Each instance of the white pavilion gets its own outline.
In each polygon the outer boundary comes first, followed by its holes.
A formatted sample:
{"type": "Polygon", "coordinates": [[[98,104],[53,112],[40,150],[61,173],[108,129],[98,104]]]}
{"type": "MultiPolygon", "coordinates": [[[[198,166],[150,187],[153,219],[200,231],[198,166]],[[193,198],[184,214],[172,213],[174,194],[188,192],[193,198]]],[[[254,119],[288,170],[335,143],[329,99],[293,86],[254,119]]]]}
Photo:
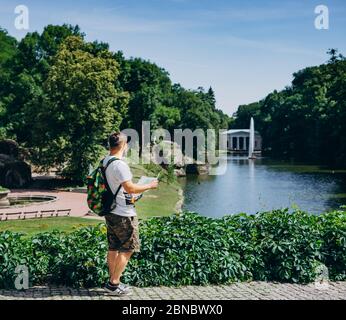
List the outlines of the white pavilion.
{"type": "MultiPolygon", "coordinates": [[[[250,139],[251,129],[232,129],[225,132],[227,135],[227,149],[231,154],[235,154],[244,155],[249,153],[250,143],[250,139]]],[[[261,155],[262,145],[262,138],[258,131],[254,131],[254,138],[253,153],[257,155],[261,155]]]]}

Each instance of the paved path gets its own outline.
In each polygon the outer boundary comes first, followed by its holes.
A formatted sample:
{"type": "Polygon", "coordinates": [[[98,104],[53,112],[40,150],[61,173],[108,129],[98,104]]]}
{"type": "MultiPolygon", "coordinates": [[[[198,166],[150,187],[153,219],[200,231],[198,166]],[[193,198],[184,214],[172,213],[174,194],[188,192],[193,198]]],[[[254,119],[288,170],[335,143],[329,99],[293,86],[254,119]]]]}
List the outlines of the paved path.
{"type": "Polygon", "coordinates": [[[10,196],[25,195],[25,196],[32,195],[47,195],[56,197],[56,201],[50,203],[44,204],[38,204],[28,205],[24,207],[3,209],[0,209],[0,215],[5,212],[7,213],[25,211],[25,212],[47,210],[67,209],[71,209],[70,215],[76,217],[82,217],[86,215],[89,211],[86,200],[87,196],[86,193],[76,192],[57,191],[47,190],[16,190],[11,192],[10,196]]]}
{"type": "Polygon", "coordinates": [[[121,298],[107,295],[102,289],[74,289],[62,287],[35,287],[25,291],[5,290],[0,290],[0,300],[34,299],[61,300],[112,300],[110,299],[131,300],[135,299],[144,300],[161,300],[170,299],[174,300],[178,299],[187,300],[293,300],[346,300],[346,281],[344,282],[334,282],[330,283],[325,286],[317,286],[314,284],[305,285],[289,284],[283,284],[263,282],[236,283],[231,285],[213,286],[187,286],[176,288],[161,287],[145,288],[133,288],[133,295],[121,298]]]}

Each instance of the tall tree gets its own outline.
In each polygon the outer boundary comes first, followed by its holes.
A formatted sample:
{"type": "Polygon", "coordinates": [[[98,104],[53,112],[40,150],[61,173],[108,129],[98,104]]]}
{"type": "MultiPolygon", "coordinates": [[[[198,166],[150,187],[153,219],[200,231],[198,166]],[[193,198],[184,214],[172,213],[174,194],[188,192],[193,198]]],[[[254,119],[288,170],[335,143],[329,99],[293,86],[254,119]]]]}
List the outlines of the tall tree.
{"type": "Polygon", "coordinates": [[[8,99],[6,96],[7,92],[7,86],[9,82],[12,66],[9,62],[16,55],[17,51],[17,43],[16,39],[8,35],[7,31],[0,28],[0,139],[4,138],[8,136],[8,132],[9,127],[6,120],[6,115],[8,99]]]}
{"type": "Polygon", "coordinates": [[[271,93],[263,100],[246,106],[240,106],[235,114],[236,118],[232,126],[237,128],[246,126],[251,116],[255,116],[256,127],[263,135],[265,152],[275,157],[292,157],[298,160],[304,160],[312,162],[317,162],[333,166],[346,167],[346,108],[345,104],[346,98],[345,90],[346,76],[346,58],[335,49],[330,49],[328,53],[330,57],[326,63],[319,66],[309,67],[294,73],[292,85],[279,92],[275,91],[271,93]]]}
{"type": "Polygon", "coordinates": [[[104,149],[102,146],[110,133],[114,130],[118,130],[126,110],[127,97],[126,93],[117,91],[114,85],[115,80],[119,74],[119,67],[109,51],[99,51],[95,53],[93,44],[85,43],[80,37],[70,36],[64,41],[55,57],[47,78],[43,86],[44,98],[38,100],[35,104],[38,108],[33,116],[36,120],[37,126],[32,128],[34,136],[34,144],[37,148],[36,162],[42,165],[62,167],[64,175],[80,181],[87,172],[90,164],[94,164],[98,157],[104,149]]]}
{"type": "MultiPolygon", "coordinates": [[[[8,60],[7,65],[11,66],[7,76],[1,83],[4,108],[3,115],[3,122],[6,129],[6,136],[16,139],[19,143],[31,145],[32,140],[31,129],[35,124],[27,121],[25,110],[28,110],[30,117],[30,107],[42,97],[42,86],[48,75],[53,58],[62,42],[69,36],[74,35],[84,37],[77,26],[64,25],[60,26],[47,25],[41,34],[35,32],[27,34],[18,44],[14,54],[12,54],[8,60]]],[[[0,52],[4,52],[1,48],[0,52]]]]}

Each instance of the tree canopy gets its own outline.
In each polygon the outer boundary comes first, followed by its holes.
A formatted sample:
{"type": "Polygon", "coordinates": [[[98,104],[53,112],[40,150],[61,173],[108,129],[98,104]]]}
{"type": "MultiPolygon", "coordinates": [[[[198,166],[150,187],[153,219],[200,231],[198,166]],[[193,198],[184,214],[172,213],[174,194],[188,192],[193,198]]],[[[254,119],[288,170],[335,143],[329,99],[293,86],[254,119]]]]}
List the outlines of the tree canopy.
{"type": "Polygon", "coordinates": [[[345,167],[346,160],[346,59],[335,49],[329,49],[330,58],[326,63],[319,66],[309,67],[294,73],[294,78],[291,85],[279,92],[275,91],[271,93],[261,101],[246,105],[240,106],[235,114],[235,121],[231,124],[233,128],[247,127],[251,116],[255,118],[256,128],[263,136],[265,152],[270,155],[277,157],[292,158],[303,161],[308,161],[340,167],[345,167]]]}
{"type": "Polygon", "coordinates": [[[230,118],[220,110],[216,108],[215,95],[211,87],[206,93],[203,88],[188,90],[171,82],[168,72],[154,63],[140,58],[125,58],[121,51],[111,52],[107,43],[95,41],[89,43],[84,40],[84,36],[79,27],[65,24],[61,26],[47,25],[41,34],[37,32],[29,33],[19,42],[9,36],[5,30],[0,29],[0,138],[11,138],[30,150],[32,162],[44,168],[53,167],[62,168],[64,175],[80,181],[87,172],[89,165],[94,164],[105,145],[106,138],[113,130],[132,128],[141,133],[142,121],[151,121],[151,129],[164,128],[172,131],[176,128],[202,129],[213,128],[228,128],[230,118]]]}
{"type": "Polygon", "coordinates": [[[127,93],[116,90],[114,83],[119,73],[119,66],[108,51],[94,52],[92,44],[85,43],[80,37],[70,36],[65,40],[57,54],[54,58],[47,78],[43,85],[43,98],[36,101],[35,105],[30,106],[30,110],[35,112],[31,114],[30,123],[36,122],[36,126],[32,128],[33,138],[33,145],[37,149],[35,153],[37,162],[48,167],[53,165],[58,166],[64,165],[63,169],[64,175],[77,179],[87,172],[88,168],[103,151],[102,146],[111,132],[119,129],[121,122],[126,111],[127,93]]]}

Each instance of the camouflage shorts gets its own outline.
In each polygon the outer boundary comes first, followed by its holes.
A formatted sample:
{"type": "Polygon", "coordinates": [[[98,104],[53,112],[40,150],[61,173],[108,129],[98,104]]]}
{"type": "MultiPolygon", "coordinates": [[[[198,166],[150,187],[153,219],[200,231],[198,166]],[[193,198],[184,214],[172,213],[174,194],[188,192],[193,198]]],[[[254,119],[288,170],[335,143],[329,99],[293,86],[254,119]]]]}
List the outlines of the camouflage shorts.
{"type": "Polygon", "coordinates": [[[127,217],[122,216],[114,214],[110,214],[105,216],[107,228],[107,236],[109,248],[110,251],[117,251],[126,252],[130,251],[139,252],[140,250],[139,230],[138,225],[138,220],[137,216],[127,217]]]}

